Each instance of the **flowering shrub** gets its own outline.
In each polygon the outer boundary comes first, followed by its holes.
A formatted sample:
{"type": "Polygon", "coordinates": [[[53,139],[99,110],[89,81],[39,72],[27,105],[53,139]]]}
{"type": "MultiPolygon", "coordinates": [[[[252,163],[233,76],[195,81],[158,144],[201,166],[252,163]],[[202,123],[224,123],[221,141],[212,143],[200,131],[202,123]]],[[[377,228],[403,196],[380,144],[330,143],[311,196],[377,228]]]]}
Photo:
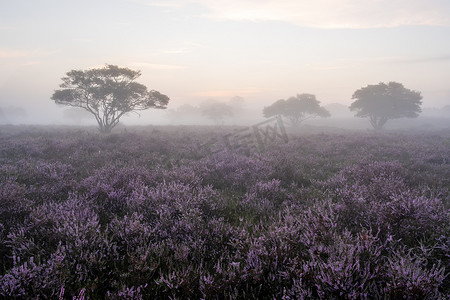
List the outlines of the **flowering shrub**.
{"type": "Polygon", "coordinates": [[[281,187],[281,180],[273,179],[268,182],[262,182],[258,181],[254,186],[250,187],[249,191],[245,194],[240,205],[243,210],[253,212],[258,218],[263,219],[273,216],[273,213],[278,211],[283,204],[288,198],[288,194],[285,188],[281,187]]]}
{"type": "Polygon", "coordinates": [[[63,299],[330,299],[442,299],[450,297],[450,167],[450,137],[444,132],[431,135],[399,133],[362,133],[299,135],[291,137],[288,144],[273,145],[263,152],[208,151],[198,146],[213,140],[215,134],[225,134],[226,129],[184,128],[167,127],[101,136],[80,129],[12,128],[0,132],[0,298],[63,299]]]}

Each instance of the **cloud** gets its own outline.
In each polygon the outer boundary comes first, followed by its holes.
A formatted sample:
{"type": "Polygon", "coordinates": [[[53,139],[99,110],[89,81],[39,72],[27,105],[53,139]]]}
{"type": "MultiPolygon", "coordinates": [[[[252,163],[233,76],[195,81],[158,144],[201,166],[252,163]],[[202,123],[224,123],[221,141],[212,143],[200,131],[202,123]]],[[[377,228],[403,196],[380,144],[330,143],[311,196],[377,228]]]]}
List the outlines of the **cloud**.
{"type": "Polygon", "coordinates": [[[406,56],[402,57],[397,56],[383,57],[368,57],[345,59],[337,59],[330,61],[312,63],[307,65],[311,70],[318,71],[323,71],[346,70],[353,69],[361,66],[369,64],[374,65],[382,65],[389,64],[387,65],[398,64],[406,64],[429,63],[443,63],[450,62],[450,55],[442,55],[440,56],[407,57],[406,56]]]}
{"type": "Polygon", "coordinates": [[[417,58],[399,58],[394,60],[393,62],[400,63],[426,63],[435,62],[439,63],[446,62],[450,61],[450,55],[443,55],[441,56],[419,57],[417,58]]]}
{"type": "Polygon", "coordinates": [[[199,48],[203,48],[205,45],[200,43],[189,41],[185,41],[179,46],[164,49],[160,49],[162,50],[156,52],[156,54],[162,54],[175,55],[182,54],[191,53],[195,51],[199,48]]]}
{"type": "Polygon", "coordinates": [[[254,87],[249,87],[247,88],[237,89],[215,90],[211,90],[199,91],[192,93],[192,96],[203,97],[212,98],[216,97],[221,98],[228,97],[232,97],[237,95],[242,96],[246,96],[264,93],[270,91],[269,89],[265,89],[254,87]]]}
{"type": "Polygon", "coordinates": [[[6,49],[0,49],[0,59],[5,59],[22,57],[26,57],[27,55],[27,53],[23,51],[14,50],[6,49]]]}
{"type": "Polygon", "coordinates": [[[0,47],[0,59],[22,58],[33,58],[50,56],[58,52],[57,50],[53,50],[45,51],[38,49],[30,51],[25,51],[13,49],[1,49],[0,47]]]}
{"type": "Polygon", "coordinates": [[[176,1],[170,0],[164,0],[166,1],[158,0],[129,0],[127,1],[143,4],[149,6],[159,7],[166,8],[180,8],[184,6],[183,1],[179,1],[175,0],[176,1]]]}
{"type": "Polygon", "coordinates": [[[38,61],[29,61],[22,64],[24,66],[33,66],[42,64],[42,62],[38,61]]]}
{"type": "Polygon", "coordinates": [[[184,54],[190,52],[188,48],[184,47],[180,48],[174,48],[161,51],[161,53],[166,54],[184,54]]]}
{"type": "MultiPolygon", "coordinates": [[[[189,4],[197,4],[203,6],[207,12],[202,16],[214,19],[221,20],[274,21],[287,22],[302,26],[322,28],[370,28],[391,27],[413,25],[442,26],[450,26],[450,3],[442,0],[430,0],[426,1],[418,0],[280,0],[276,1],[270,0],[165,0],[164,7],[178,7],[189,4]]],[[[161,1],[146,0],[147,5],[162,5],[161,1]]]]}
{"type": "Polygon", "coordinates": [[[1,31],[6,30],[10,30],[15,28],[13,27],[4,25],[0,25],[0,30],[3,30],[1,31]]]}
{"type": "Polygon", "coordinates": [[[180,65],[160,64],[157,64],[142,62],[135,62],[130,64],[131,66],[145,68],[157,70],[175,70],[184,69],[188,67],[180,65]]]}

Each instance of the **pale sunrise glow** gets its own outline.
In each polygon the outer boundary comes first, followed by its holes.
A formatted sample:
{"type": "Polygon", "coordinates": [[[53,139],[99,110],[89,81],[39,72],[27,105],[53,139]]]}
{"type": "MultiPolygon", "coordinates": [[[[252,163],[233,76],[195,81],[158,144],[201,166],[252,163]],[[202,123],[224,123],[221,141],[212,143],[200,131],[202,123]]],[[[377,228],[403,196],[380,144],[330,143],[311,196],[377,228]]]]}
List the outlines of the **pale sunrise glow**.
{"type": "MultiPolygon", "coordinates": [[[[169,110],[185,104],[197,105],[206,101],[228,101],[233,97],[239,96],[261,116],[261,109],[274,101],[302,93],[312,93],[324,104],[339,103],[349,106],[354,91],[364,86],[381,82],[397,81],[412,89],[422,92],[424,107],[441,107],[450,104],[450,7],[450,2],[445,0],[377,0],[282,0],[278,1],[232,0],[123,0],[67,1],[45,0],[31,1],[19,0],[0,2],[0,107],[16,107],[26,109],[28,118],[20,122],[44,123],[53,118],[43,116],[42,111],[50,112],[58,122],[64,122],[63,108],[57,106],[49,99],[65,73],[73,69],[83,69],[112,64],[142,70],[141,83],[170,96],[169,110]]],[[[143,123],[157,121],[164,123],[166,110],[129,117],[143,123]]]]}
{"type": "Polygon", "coordinates": [[[219,0],[215,1],[207,0],[173,0],[164,2],[148,0],[147,5],[181,8],[191,4],[198,4],[208,9],[203,15],[214,19],[260,21],[284,21],[303,26],[325,28],[360,28],[391,27],[409,25],[450,26],[450,16],[445,12],[449,10],[442,10],[442,6],[449,8],[445,1],[433,0],[429,1],[391,0],[380,0],[376,1],[370,0],[302,0],[259,1],[251,0],[235,1],[219,0]]]}

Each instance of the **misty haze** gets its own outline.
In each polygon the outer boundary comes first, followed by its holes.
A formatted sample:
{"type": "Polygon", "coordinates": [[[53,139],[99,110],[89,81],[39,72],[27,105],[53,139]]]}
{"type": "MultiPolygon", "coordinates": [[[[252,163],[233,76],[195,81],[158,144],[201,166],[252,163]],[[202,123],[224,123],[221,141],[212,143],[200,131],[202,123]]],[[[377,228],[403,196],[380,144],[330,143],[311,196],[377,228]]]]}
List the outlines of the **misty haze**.
{"type": "Polygon", "coordinates": [[[0,299],[450,299],[450,293],[450,14],[450,2],[435,0],[362,1],[340,0],[219,1],[205,0],[126,0],[32,1],[1,1],[0,5],[0,299]]]}

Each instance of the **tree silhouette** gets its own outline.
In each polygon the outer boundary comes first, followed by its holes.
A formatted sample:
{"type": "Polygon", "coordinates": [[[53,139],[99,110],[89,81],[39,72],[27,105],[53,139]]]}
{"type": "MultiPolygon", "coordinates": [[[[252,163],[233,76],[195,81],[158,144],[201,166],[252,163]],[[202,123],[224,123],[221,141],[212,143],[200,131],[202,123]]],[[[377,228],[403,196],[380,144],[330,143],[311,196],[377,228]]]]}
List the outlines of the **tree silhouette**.
{"type": "Polygon", "coordinates": [[[389,82],[388,84],[380,83],[377,85],[369,85],[354,92],[352,99],[356,99],[349,107],[351,111],[357,111],[356,117],[370,117],[370,122],[374,129],[378,130],[382,129],[386,122],[391,119],[402,118],[402,117],[413,118],[417,117],[421,111],[420,105],[422,97],[420,92],[410,90],[405,88],[402,84],[395,82],[389,82]]]}
{"type": "Polygon", "coordinates": [[[210,102],[201,104],[200,109],[202,115],[209,118],[215,122],[218,125],[223,123],[225,117],[232,117],[234,113],[233,107],[227,103],[212,101],[210,102]]]}
{"type": "Polygon", "coordinates": [[[289,119],[293,126],[298,126],[302,122],[308,119],[318,117],[327,117],[331,115],[325,108],[320,106],[320,102],[316,99],[315,95],[309,94],[297,94],[297,96],[288,98],[286,101],[282,99],[277,101],[271,105],[263,109],[263,114],[265,118],[271,117],[277,115],[281,115],[289,119]]]}
{"type": "Polygon", "coordinates": [[[63,83],[59,86],[63,89],[55,91],[51,98],[55,103],[75,107],[79,107],[84,109],[93,115],[98,123],[100,132],[105,133],[109,133],[118,123],[120,118],[128,113],[154,108],[164,109],[169,101],[169,97],[154,90],[148,90],[147,87],[134,81],[141,75],[142,72],[107,64],[106,67],[86,70],[73,70],[66,73],[67,76],[62,78],[63,83]]]}

